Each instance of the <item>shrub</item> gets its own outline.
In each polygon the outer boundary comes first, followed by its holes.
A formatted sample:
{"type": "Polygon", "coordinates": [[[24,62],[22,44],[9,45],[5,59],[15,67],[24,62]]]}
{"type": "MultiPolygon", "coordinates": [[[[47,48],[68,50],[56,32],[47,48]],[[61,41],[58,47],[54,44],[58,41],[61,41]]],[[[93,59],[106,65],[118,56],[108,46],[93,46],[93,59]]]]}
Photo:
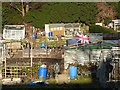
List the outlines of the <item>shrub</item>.
{"type": "Polygon", "coordinates": [[[90,28],[89,32],[92,33],[115,33],[117,32],[113,30],[113,29],[100,26],[96,25],[91,25],[90,28]]]}

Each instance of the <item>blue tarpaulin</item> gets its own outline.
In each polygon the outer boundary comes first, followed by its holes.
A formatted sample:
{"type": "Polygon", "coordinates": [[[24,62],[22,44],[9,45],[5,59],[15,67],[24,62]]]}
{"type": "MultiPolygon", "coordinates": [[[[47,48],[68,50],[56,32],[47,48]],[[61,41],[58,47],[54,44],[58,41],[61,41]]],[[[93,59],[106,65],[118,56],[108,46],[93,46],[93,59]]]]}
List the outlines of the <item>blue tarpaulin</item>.
{"type": "Polygon", "coordinates": [[[28,82],[27,85],[38,86],[44,86],[48,85],[44,82],[40,82],[30,81],[32,82],[28,82]]]}

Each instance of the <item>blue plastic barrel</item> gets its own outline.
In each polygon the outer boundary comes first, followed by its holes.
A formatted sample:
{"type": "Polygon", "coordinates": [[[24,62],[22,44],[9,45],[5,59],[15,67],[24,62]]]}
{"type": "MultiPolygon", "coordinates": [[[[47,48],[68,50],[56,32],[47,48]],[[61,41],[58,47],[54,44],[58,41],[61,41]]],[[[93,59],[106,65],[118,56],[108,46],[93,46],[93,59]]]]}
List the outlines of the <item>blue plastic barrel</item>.
{"type": "Polygon", "coordinates": [[[64,45],[64,49],[67,49],[67,47],[68,46],[64,45]]]}
{"type": "Polygon", "coordinates": [[[75,66],[70,66],[69,71],[70,79],[73,79],[77,77],[77,67],[75,66]]]}
{"type": "Polygon", "coordinates": [[[48,34],[49,37],[52,37],[53,35],[52,31],[51,33],[50,31],[48,34]]]}
{"type": "Polygon", "coordinates": [[[38,78],[42,76],[45,80],[47,76],[47,69],[42,67],[40,67],[38,73],[38,78]]]}
{"type": "Polygon", "coordinates": [[[45,43],[41,43],[40,46],[41,48],[45,48],[46,44],[45,43]]]}
{"type": "Polygon", "coordinates": [[[32,34],[32,39],[35,39],[36,38],[36,34],[32,34]]]}

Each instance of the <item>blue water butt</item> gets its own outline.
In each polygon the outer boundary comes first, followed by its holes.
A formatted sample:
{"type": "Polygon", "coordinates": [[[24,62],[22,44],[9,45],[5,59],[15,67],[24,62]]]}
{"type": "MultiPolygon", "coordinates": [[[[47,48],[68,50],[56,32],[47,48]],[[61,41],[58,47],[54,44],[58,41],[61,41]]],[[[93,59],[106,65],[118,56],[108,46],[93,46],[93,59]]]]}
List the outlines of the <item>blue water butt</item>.
{"type": "Polygon", "coordinates": [[[41,43],[40,46],[41,48],[45,48],[46,44],[45,43],[41,43]]]}
{"type": "Polygon", "coordinates": [[[77,67],[75,66],[70,66],[69,71],[70,79],[73,79],[77,77],[77,67]]]}
{"type": "Polygon", "coordinates": [[[38,73],[38,78],[42,76],[45,80],[47,76],[47,69],[43,67],[40,67],[38,73]]]}
{"type": "Polygon", "coordinates": [[[35,39],[36,38],[36,34],[32,34],[32,39],[35,39]]]}
{"type": "Polygon", "coordinates": [[[48,34],[49,37],[52,37],[53,35],[52,31],[51,33],[50,31],[48,34]]]}
{"type": "Polygon", "coordinates": [[[64,49],[67,49],[67,47],[68,46],[64,45],[64,49]]]}

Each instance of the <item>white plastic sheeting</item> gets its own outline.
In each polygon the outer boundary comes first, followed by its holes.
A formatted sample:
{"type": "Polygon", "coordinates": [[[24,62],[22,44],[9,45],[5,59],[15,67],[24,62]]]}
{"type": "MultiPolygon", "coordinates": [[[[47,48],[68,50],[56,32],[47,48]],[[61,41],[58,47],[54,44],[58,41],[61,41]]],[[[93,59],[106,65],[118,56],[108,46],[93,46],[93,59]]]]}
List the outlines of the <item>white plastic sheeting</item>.
{"type": "Polygon", "coordinates": [[[16,78],[10,79],[12,78],[5,78],[7,79],[2,79],[2,84],[5,85],[11,85],[20,84],[21,82],[21,78],[16,78]]]}
{"type": "Polygon", "coordinates": [[[84,64],[84,63],[89,61],[89,50],[84,51],[80,50],[66,50],[64,54],[64,65],[65,69],[67,69],[69,64],[74,63],[84,64]]]}
{"type": "Polygon", "coordinates": [[[109,49],[95,49],[91,50],[87,49],[81,50],[83,49],[73,49],[69,50],[66,50],[64,54],[64,65],[65,69],[67,69],[69,65],[69,64],[74,63],[82,64],[82,65],[89,62],[96,62],[104,60],[102,59],[106,60],[107,58],[111,58],[109,57],[113,55],[111,55],[111,50],[109,49]]]}

